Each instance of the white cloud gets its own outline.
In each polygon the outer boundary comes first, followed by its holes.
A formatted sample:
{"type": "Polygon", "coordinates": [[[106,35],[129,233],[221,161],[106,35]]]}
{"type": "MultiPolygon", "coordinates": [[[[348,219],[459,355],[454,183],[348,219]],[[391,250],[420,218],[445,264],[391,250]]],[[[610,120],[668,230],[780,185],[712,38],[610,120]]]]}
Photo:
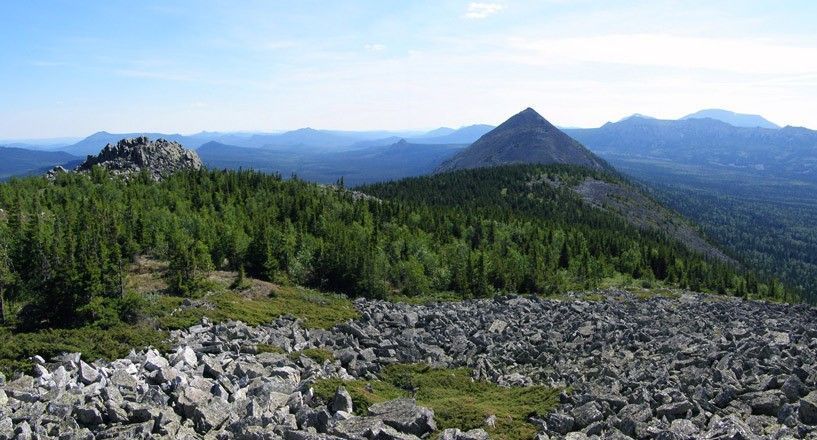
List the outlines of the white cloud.
{"type": "Polygon", "coordinates": [[[727,71],[742,74],[770,74],[807,75],[817,73],[817,47],[788,45],[757,39],[707,38],[654,34],[619,34],[589,37],[567,38],[510,38],[509,43],[514,61],[524,64],[539,65],[551,65],[569,63],[595,63],[663,67],[689,70],[694,69],[714,71],[727,71]]]}
{"type": "Polygon", "coordinates": [[[378,44],[377,43],[373,44],[367,44],[364,46],[365,50],[372,52],[381,52],[385,50],[386,46],[382,44],[378,44]]]}
{"type": "Polygon", "coordinates": [[[473,2],[468,4],[468,5],[465,17],[471,19],[483,19],[495,14],[506,8],[504,5],[496,3],[485,3],[473,2]]]}

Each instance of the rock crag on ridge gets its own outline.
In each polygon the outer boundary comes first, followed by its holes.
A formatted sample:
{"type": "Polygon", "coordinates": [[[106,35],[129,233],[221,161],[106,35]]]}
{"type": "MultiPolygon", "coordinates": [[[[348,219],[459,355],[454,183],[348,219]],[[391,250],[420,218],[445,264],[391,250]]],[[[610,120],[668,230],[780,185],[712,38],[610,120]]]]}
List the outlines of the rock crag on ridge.
{"type": "MultiPolygon", "coordinates": [[[[86,160],[75,169],[76,172],[88,172],[95,166],[101,166],[113,174],[126,177],[146,171],[155,180],[159,180],[173,173],[187,169],[197,170],[202,168],[203,164],[197,153],[186,148],[177,142],[160,139],[153,141],[146,137],[142,136],[134,138],[123,139],[114,144],[107,144],[96,157],[89,155],[86,160]]],[[[57,167],[48,173],[48,177],[53,177],[56,173],[66,171],[61,167],[57,167]]]]}

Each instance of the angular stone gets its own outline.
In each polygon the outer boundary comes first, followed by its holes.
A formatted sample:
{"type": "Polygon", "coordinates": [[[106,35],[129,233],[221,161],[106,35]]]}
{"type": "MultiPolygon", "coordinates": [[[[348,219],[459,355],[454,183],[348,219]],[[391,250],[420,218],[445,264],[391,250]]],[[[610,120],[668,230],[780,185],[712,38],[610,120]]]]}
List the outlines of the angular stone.
{"type": "Polygon", "coordinates": [[[799,400],[799,417],[801,422],[808,425],[817,425],[817,391],[813,391],[799,400]]]}
{"type": "Polygon", "coordinates": [[[79,378],[82,383],[86,385],[89,385],[98,381],[101,376],[99,372],[93,367],[83,361],[80,361],[79,368],[79,378]]]}
{"type": "Polygon", "coordinates": [[[711,427],[701,438],[709,440],[759,440],[760,438],[751,431],[750,427],[736,416],[730,414],[730,416],[720,419],[713,423],[711,427]]]}
{"type": "Polygon", "coordinates": [[[95,406],[87,405],[79,406],[74,408],[73,413],[74,418],[80,423],[87,426],[92,426],[102,424],[104,421],[101,413],[95,406]]]}
{"type": "Polygon", "coordinates": [[[436,430],[436,424],[434,420],[434,414],[432,410],[427,408],[417,406],[415,399],[407,398],[401,398],[373,405],[368,408],[369,414],[375,416],[383,421],[387,425],[391,426],[401,432],[408,433],[421,437],[436,430]]]}
{"type": "Polygon", "coordinates": [[[669,432],[673,433],[676,437],[684,440],[689,439],[694,439],[699,432],[699,428],[691,421],[687,419],[677,419],[672,421],[670,425],[669,432]]]}
{"type": "Polygon", "coordinates": [[[196,368],[198,364],[197,356],[194,350],[187,346],[185,346],[177,352],[172,362],[174,365],[180,363],[180,362],[192,368],[196,368]]]}
{"type": "Polygon", "coordinates": [[[374,433],[379,431],[386,427],[383,421],[377,417],[352,417],[352,418],[340,421],[329,428],[329,434],[335,435],[345,439],[358,440],[368,440],[374,433]]]}
{"type": "Polygon", "coordinates": [[[95,439],[99,440],[116,439],[150,439],[152,436],[152,432],[154,424],[152,421],[147,422],[131,424],[123,426],[117,426],[101,431],[95,435],[95,439]]]}
{"type": "Polygon", "coordinates": [[[193,421],[195,429],[199,433],[204,434],[212,430],[221,426],[229,417],[232,411],[232,407],[226,402],[216,399],[204,405],[198,405],[193,408],[191,418],[193,421]]]}
{"type": "Polygon", "coordinates": [[[561,413],[550,413],[546,419],[547,427],[551,430],[560,434],[565,434],[572,431],[575,422],[573,417],[567,414],[561,413]]]}
{"type": "Polygon", "coordinates": [[[343,386],[339,386],[332,400],[331,404],[331,408],[333,412],[344,411],[342,412],[353,413],[353,404],[351,395],[348,392],[343,386]]]}
{"type": "Polygon", "coordinates": [[[146,357],[144,362],[143,367],[146,371],[155,371],[169,366],[168,360],[161,356],[156,350],[150,350],[146,353],[146,357]]]}
{"type": "Polygon", "coordinates": [[[177,406],[183,416],[187,418],[192,418],[196,408],[206,405],[209,400],[212,396],[208,392],[192,387],[187,387],[181,391],[177,399],[177,406]]]}
{"type": "Polygon", "coordinates": [[[403,433],[399,432],[390,426],[385,426],[373,432],[372,431],[371,440],[419,440],[419,437],[411,434],[403,433]]]}
{"type": "Polygon", "coordinates": [[[489,333],[501,333],[508,327],[508,323],[502,320],[494,320],[489,327],[488,330],[489,333]]]}
{"type": "Polygon", "coordinates": [[[123,389],[131,391],[135,391],[138,385],[138,381],[129,373],[124,369],[115,369],[111,375],[110,379],[110,383],[120,388],[121,391],[123,389]]]}
{"type": "Polygon", "coordinates": [[[465,432],[463,432],[459,435],[458,440],[489,440],[489,435],[485,430],[480,428],[476,428],[465,432]]]}
{"type": "Polygon", "coordinates": [[[752,414],[761,415],[777,416],[778,412],[784,401],[783,395],[778,390],[771,390],[744,394],[741,398],[752,408],[752,414]]]}
{"type": "Polygon", "coordinates": [[[575,423],[575,428],[581,429],[586,427],[593,423],[603,419],[603,415],[597,403],[592,401],[574,409],[571,413],[575,423]]]}
{"type": "Polygon", "coordinates": [[[679,416],[683,416],[694,407],[692,405],[689,401],[683,400],[665,404],[660,406],[656,409],[656,413],[658,417],[673,416],[677,417],[679,416]]]}
{"type": "Polygon", "coordinates": [[[803,392],[806,388],[800,379],[795,375],[790,375],[782,382],[781,390],[784,394],[786,398],[789,402],[793,402],[797,400],[801,397],[803,392]]]}

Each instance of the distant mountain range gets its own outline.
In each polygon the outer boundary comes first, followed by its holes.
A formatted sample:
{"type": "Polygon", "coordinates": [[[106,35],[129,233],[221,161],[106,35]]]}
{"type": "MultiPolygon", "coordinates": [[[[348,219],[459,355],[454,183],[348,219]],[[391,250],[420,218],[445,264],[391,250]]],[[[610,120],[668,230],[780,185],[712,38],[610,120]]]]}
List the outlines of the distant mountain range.
{"type": "Polygon", "coordinates": [[[196,151],[208,167],[234,169],[240,168],[279,173],[286,178],[294,174],[303,179],[324,183],[334,183],[342,177],[347,185],[355,185],[421,175],[431,173],[438,164],[462,149],[464,145],[416,144],[401,140],[388,145],[381,145],[342,151],[290,151],[241,147],[213,142],[206,143],[196,151]]]}
{"type": "MultiPolygon", "coordinates": [[[[3,161],[4,176],[25,174],[97,153],[107,144],[114,144],[122,139],[141,136],[178,142],[188,148],[195,149],[214,142],[204,149],[202,157],[206,164],[219,167],[241,166],[304,176],[312,172],[319,181],[326,181],[347,171],[355,173],[360,182],[371,182],[374,177],[415,175],[427,166],[425,160],[439,160],[432,169],[495,128],[485,124],[468,126],[457,129],[443,127],[423,133],[417,132],[366,131],[358,132],[305,128],[282,133],[235,133],[203,132],[190,135],[155,133],[117,133],[99,132],[70,145],[60,146],[66,139],[44,140],[36,146],[36,140],[25,140],[24,147],[54,154],[54,147],[66,152],[68,156],[33,154],[29,157],[18,151],[13,154],[17,159],[3,161]],[[360,164],[352,168],[342,166],[343,161],[364,157],[374,154],[391,168],[387,170],[379,163],[360,164]],[[412,150],[410,160],[404,164],[386,157],[390,154],[404,158],[408,150],[412,150]],[[389,148],[403,141],[402,148],[389,148]],[[215,152],[217,145],[225,151],[215,152]]],[[[598,128],[584,129],[570,128],[562,131],[586,146],[589,150],[614,163],[620,159],[658,160],[688,164],[697,164],[758,172],[778,171],[801,176],[814,176],[817,168],[817,132],[803,128],[788,127],[778,128],[760,116],[746,115],[720,110],[704,110],[677,120],[661,120],[637,114],[598,128]],[[742,127],[737,125],[758,125],[751,127],[742,127]]],[[[512,155],[524,153],[521,149],[501,160],[512,160],[512,155]]]]}
{"type": "Polygon", "coordinates": [[[34,174],[41,174],[55,165],[61,165],[68,166],[77,164],[81,161],[79,157],[74,156],[64,152],[42,151],[31,150],[11,147],[4,147],[0,146],[0,180],[15,176],[34,174]]]}
{"type": "Polygon", "coordinates": [[[680,118],[683,120],[688,119],[704,119],[706,118],[718,120],[737,127],[753,127],[774,129],[780,127],[759,115],[734,113],[730,111],[719,109],[705,109],[680,118]]]}
{"type": "Polygon", "coordinates": [[[506,120],[506,121],[481,137],[467,148],[444,162],[435,171],[444,172],[461,169],[469,169],[512,164],[564,164],[577,165],[594,169],[611,169],[606,163],[575,140],[554,126],[530,107],[506,120]]]}
{"type": "Polygon", "coordinates": [[[565,129],[566,133],[606,159],[614,162],[618,158],[667,161],[678,164],[717,166],[722,169],[739,169],[783,173],[794,176],[817,178],[817,131],[789,126],[779,129],[738,127],[710,118],[700,119],[664,120],[633,117],[614,123],[608,123],[599,128],[587,129],[565,129]]]}

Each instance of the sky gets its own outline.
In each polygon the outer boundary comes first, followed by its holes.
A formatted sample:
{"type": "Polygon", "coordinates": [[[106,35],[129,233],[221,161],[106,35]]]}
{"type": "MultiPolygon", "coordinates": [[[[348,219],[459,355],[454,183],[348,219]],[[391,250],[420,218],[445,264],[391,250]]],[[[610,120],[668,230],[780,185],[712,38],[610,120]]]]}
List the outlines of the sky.
{"type": "Polygon", "coordinates": [[[707,107],[761,114],[777,124],[817,127],[817,1],[698,1],[482,0],[350,1],[108,0],[0,1],[0,139],[84,136],[97,131],[187,133],[202,131],[276,131],[305,127],[353,130],[376,129],[427,129],[483,123],[497,124],[530,105],[557,126],[592,127],[636,113],[673,119],[707,107]]]}

